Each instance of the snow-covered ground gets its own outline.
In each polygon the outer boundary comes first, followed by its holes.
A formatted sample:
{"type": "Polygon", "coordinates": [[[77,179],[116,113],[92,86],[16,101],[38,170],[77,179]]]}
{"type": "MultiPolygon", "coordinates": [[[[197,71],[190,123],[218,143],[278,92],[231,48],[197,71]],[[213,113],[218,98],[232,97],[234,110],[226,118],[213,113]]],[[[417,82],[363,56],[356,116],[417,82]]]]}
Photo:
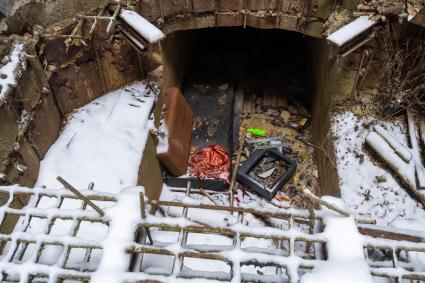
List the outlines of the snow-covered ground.
{"type": "MultiPolygon", "coordinates": [[[[110,226],[92,223],[82,224],[76,238],[97,242],[103,246],[103,253],[92,253],[90,263],[100,268],[93,276],[95,282],[116,282],[122,272],[126,270],[128,261],[122,258],[130,256],[124,253],[124,247],[133,241],[135,223],[140,220],[138,193],[144,189],[136,187],[138,172],[148,132],[153,126],[153,121],[148,118],[155,99],[154,94],[149,92],[143,83],[138,82],[108,94],[75,111],[56,142],[52,145],[42,163],[36,187],[46,187],[53,190],[60,190],[64,187],[55,179],[59,175],[80,190],[87,190],[89,182],[95,182],[94,190],[119,196],[118,206],[103,207],[110,222],[110,226]]],[[[364,147],[365,138],[372,125],[378,124],[385,128],[402,143],[406,143],[405,126],[400,122],[377,122],[366,118],[358,119],[351,112],[335,116],[332,129],[336,142],[338,172],[341,180],[342,198],[345,202],[329,197],[324,199],[361,216],[373,217],[380,224],[389,224],[408,229],[418,229],[423,227],[424,212],[391,175],[370,157],[364,147]]],[[[324,231],[314,234],[327,240],[328,261],[318,262],[314,270],[301,277],[301,283],[362,282],[373,282],[363,252],[363,239],[357,230],[353,217],[340,217],[329,211],[322,215],[326,226],[324,231]]],[[[194,223],[202,222],[217,227],[239,227],[237,217],[231,213],[222,211],[207,211],[199,209],[189,209],[187,218],[194,223]]],[[[187,237],[187,247],[196,246],[207,250],[219,246],[233,248],[233,239],[223,235],[205,234],[194,234],[187,237]]],[[[229,273],[229,266],[222,262],[194,259],[186,259],[182,271],[190,273],[201,271],[224,275],[229,273]]],[[[188,196],[164,185],[160,200],[210,204],[214,203],[203,195],[194,193],[188,196]]],[[[239,191],[236,197],[240,206],[257,208],[278,212],[283,203],[269,203],[248,192],[244,194],[239,191]]],[[[269,223],[248,213],[243,220],[246,229],[258,229],[271,232],[270,224],[283,230],[288,229],[284,221],[275,219],[269,223]]],[[[160,274],[172,267],[172,261],[165,261],[162,257],[146,254],[141,270],[160,274]]],[[[274,250],[279,253],[273,240],[247,237],[241,241],[240,248],[251,251],[274,250]]],[[[176,241],[176,234],[153,229],[152,234],[155,243],[170,243],[176,241]]],[[[251,265],[243,267],[242,274],[275,274],[276,267],[257,267],[251,265]]],[[[47,230],[43,222],[35,218],[30,221],[27,233],[37,236],[47,230]]],[[[60,253],[60,248],[53,247],[42,255],[40,262],[51,266],[60,253]]],[[[67,234],[72,223],[59,221],[51,228],[57,235],[76,236],[67,234]]],[[[69,263],[79,269],[86,253],[82,251],[71,254],[69,263]]],[[[78,210],[83,202],[77,200],[61,202],[60,208],[66,210],[78,210]]],[[[212,198],[217,205],[229,205],[228,194],[213,194],[212,198]]],[[[57,205],[57,201],[43,196],[37,207],[45,209],[57,205]]],[[[164,211],[171,216],[181,216],[183,209],[171,208],[164,211]]],[[[300,260],[299,254],[285,258],[296,266],[300,260]]],[[[293,236],[307,227],[296,227],[286,231],[293,236]]],[[[31,258],[32,248],[27,246],[23,259],[31,258]]],[[[422,264],[420,256],[415,254],[418,266],[422,264]]],[[[24,223],[20,222],[16,228],[19,232],[24,223]]],[[[158,211],[157,219],[164,219],[158,211]]],[[[235,256],[244,254],[235,252],[235,256]]],[[[295,245],[294,249],[301,248],[295,245]]]]}
{"type": "MultiPolygon", "coordinates": [[[[411,197],[394,176],[394,174],[383,167],[383,163],[378,160],[372,159],[370,152],[365,145],[365,138],[374,125],[380,125],[402,144],[407,146],[407,131],[405,123],[401,121],[380,121],[368,117],[357,118],[350,112],[345,112],[335,116],[333,120],[332,133],[336,139],[334,143],[337,157],[337,164],[341,190],[341,196],[350,211],[356,215],[367,216],[376,220],[378,224],[400,226],[400,228],[408,228],[408,223],[422,222],[425,217],[425,210],[411,197]]],[[[425,222],[423,222],[422,227],[425,227],[425,222]]],[[[417,228],[412,225],[411,229],[417,228]]]]}
{"type": "MultiPolygon", "coordinates": [[[[138,194],[122,193],[125,188],[136,186],[139,168],[145,144],[149,130],[153,125],[153,121],[148,118],[156,96],[141,82],[137,82],[107,94],[80,108],[73,113],[56,142],[51,146],[41,163],[40,172],[35,187],[40,188],[46,187],[50,190],[63,190],[63,186],[56,179],[59,175],[80,191],[86,191],[90,182],[95,182],[94,191],[113,194],[120,194],[119,198],[123,198],[120,205],[108,208],[113,203],[107,202],[95,202],[100,206],[105,209],[106,217],[112,221],[110,227],[100,223],[87,222],[81,222],[77,235],[72,235],[70,231],[75,224],[75,220],[64,221],[56,220],[51,228],[50,234],[58,236],[73,237],[100,243],[105,242],[103,252],[109,257],[102,257],[102,253],[92,252],[89,263],[102,266],[102,275],[97,282],[107,282],[102,280],[103,276],[114,272],[113,265],[120,262],[125,264],[125,260],[113,260],[122,255],[116,251],[131,240],[133,220],[139,216],[138,194]],[[118,236],[121,241],[121,246],[113,243],[118,236]],[[132,209],[133,203],[137,204],[137,209],[132,209]],[[103,203],[107,204],[106,208],[103,203]]],[[[32,218],[27,224],[22,217],[15,228],[15,232],[23,231],[35,237],[40,233],[44,233],[48,230],[46,220],[41,218],[32,218]]],[[[59,246],[54,246],[46,250],[39,262],[43,264],[52,265],[62,252],[63,248],[59,246]]],[[[80,268],[85,256],[85,249],[74,249],[67,262],[68,267],[80,268]]],[[[60,203],[60,210],[68,211],[81,209],[83,202],[79,200],[67,199],[60,203]]],[[[44,209],[58,207],[58,199],[42,196],[36,207],[44,209]]],[[[18,249],[22,249],[23,254],[22,263],[29,259],[34,257],[34,246],[21,245],[18,249]]],[[[140,191],[142,188],[133,188],[132,191],[140,191]]],[[[3,254],[7,254],[7,246],[3,254]]],[[[86,210],[93,210],[90,206],[86,210]]]]}
{"type": "Polygon", "coordinates": [[[75,111],[57,140],[50,148],[41,163],[39,176],[35,185],[36,187],[45,186],[51,189],[62,187],[55,177],[60,176],[76,187],[85,190],[90,182],[95,182],[95,190],[103,192],[116,193],[120,192],[122,188],[137,185],[138,170],[149,130],[153,125],[153,121],[148,119],[155,98],[153,94],[148,94],[145,84],[138,82],[103,96],[75,111]]]}

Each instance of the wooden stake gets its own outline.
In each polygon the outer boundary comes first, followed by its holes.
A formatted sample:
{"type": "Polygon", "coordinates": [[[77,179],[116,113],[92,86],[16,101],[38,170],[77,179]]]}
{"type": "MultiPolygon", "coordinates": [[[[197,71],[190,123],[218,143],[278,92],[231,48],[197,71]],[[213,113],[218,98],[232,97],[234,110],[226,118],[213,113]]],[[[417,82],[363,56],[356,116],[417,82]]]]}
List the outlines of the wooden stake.
{"type": "Polygon", "coordinates": [[[90,200],[85,196],[82,194],[75,188],[63,179],[62,177],[58,176],[57,179],[64,187],[70,191],[83,201],[88,205],[91,206],[102,218],[105,214],[104,211],[90,200]]]}
{"type": "Polygon", "coordinates": [[[367,52],[368,51],[364,50],[361,57],[355,79],[352,90],[351,95],[352,98],[354,98],[358,96],[358,84],[360,76],[364,62],[367,52]]]}
{"type": "Polygon", "coordinates": [[[230,197],[230,206],[233,207],[234,194],[236,178],[239,165],[245,141],[246,130],[244,129],[243,128],[240,138],[240,142],[237,153],[236,162],[235,162],[233,171],[232,175],[229,189],[230,197]]]}

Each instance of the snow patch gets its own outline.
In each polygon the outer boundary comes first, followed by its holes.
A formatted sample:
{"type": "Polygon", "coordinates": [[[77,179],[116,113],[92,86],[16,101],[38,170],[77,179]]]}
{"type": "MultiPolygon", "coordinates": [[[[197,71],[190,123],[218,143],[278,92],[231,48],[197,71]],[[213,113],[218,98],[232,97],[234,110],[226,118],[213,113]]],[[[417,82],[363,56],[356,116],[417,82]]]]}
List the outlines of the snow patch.
{"type": "MultiPolygon", "coordinates": [[[[363,241],[361,236],[357,229],[356,223],[353,217],[342,217],[330,213],[322,219],[326,226],[323,234],[328,240],[327,250],[328,258],[327,262],[319,262],[317,266],[313,269],[312,273],[308,273],[301,278],[301,283],[373,283],[370,273],[369,267],[365,260],[363,252],[363,241]]],[[[333,201],[333,204],[343,209],[340,201],[335,202],[333,198],[326,198],[325,201],[333,201]]]]}
{"type": "Polygon", "coordinates": [[[332,42],[339,46],[341,46],[373,26],[377,22],[370,20],[368,16],[360,16],[360,17],[329,35],[326,39],[332,42]]]}
{"type": "Polygon", "coordinates": [[[409,186],[416,187],[415,176],[415,167],[414,162],[406,163],[401,159],[385,140],[381,136],[374,132],[370,132],[366,138],[366,142],[373,148],[377,151],[378,155],[383,159],[389,164],[393,164],[395,170],[400,173],[403,179],[411,185],[409,186]]]}
{"type": "Polygon", "coordinates": [[[157,147],[156,147],[158,155],[159,154],[168,152],[169,145],[168,141],[169,137],[169,134],[168,129],[164,121],[162,121],[158,130],[158,136],[157,134],[158,142],[157,147]]]}
{"type": "Polygon", "coordinates": [[[124,188],[136,185],[138,176],[138,171],[149,129],[153,125],[149,119],[149,114],[155,99],[154,94],[147,95],[146,85],[141,82],[137,82],[103,96],[74,112],[70,120],[57,140],[48,151],[45,157],[41,162],[40,172],[35,186],[45,186],[52,189],[63,187],[55,178],[59,175],[78,189],[85,189],[91,181],[95,182],[95,190],[103,192],[118,193],[124,188]]]}
{"type": "Polygon", "coordinates": [[[136,12],[129,10],[122,9],[121,12],[120,17],[139,34],[144,38],[147,39],[150,43],[154,43],[159,41],[165,37],[162,31],[160,30],[136,12]]]}
{"type": "Polygon", "coordinates": [[[97,282],[101,283],[108,282],[122,282],[122,274],[127,270],[131,255],[125,252],[126,247],[134,241],[134,233],[141,216],[140,213],[140,207],[139,194],[144,192],[144,187],[134,187],[122,191],[119,195],[117,204],[111,208],[105,210],[106,216],[111,219],[108,235],[102,243],[103,251],[103,255],[98,268],[92,275],[91,282],[95,283],[97,282]]]}
{"type": "Polygon", "coordinates": [[[24,51],[24,44],[20,43],[16,43],[13,48],[9,56],[8,61],[4,66],[0,68],[0,102],[4,101],[9,91],[10,87],[16,86],[17,80],[21,74],[21,69],[26,69],[26,63],[25,61],[26,55],[24,51]]]}
{"type": "Polygon", "coordinates": [[[407,193],[406,189],[400,186],[399,182],[393,175],[393,173],[382,167],[382,163],[372,160],[364,145],[366,138],[373,126],[378,125],[387,131],[401,145],[407,148],[407,128],[405,123],[396,120],[392,121],[381,121],[368,117],[356,118],[352,112],[345,112],[334,116],[332,123],[332,133],[335,140],[334,144],[337,158],[337,168],[340,181],[341,197],[346,204],[347,210],[356,216],[373,218],[381,225],[387,225],[396,220],[405,219],[421,219],[425,218],[425,212],[418,203],[407,193]]]}

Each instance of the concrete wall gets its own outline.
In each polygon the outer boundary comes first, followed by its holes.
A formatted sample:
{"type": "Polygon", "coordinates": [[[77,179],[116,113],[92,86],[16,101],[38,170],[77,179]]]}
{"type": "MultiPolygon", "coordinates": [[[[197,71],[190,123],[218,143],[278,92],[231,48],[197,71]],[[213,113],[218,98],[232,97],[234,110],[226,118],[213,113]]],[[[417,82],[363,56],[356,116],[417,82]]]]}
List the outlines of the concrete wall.
{"type": "Polygon", "coordinates": [[[328,43],[324,40],[311,38],[309,41],[309,63],[306,67],[310,73],[312,80],[310,84],[310,89],[313,96],[312,121],[313,137],[313,143],[318,146],[315,149],[315,159],[318,168],[320,189],[317,192],[322,195],[340,196],[339,179],[335,165],[335,153],[333,145],[332,136],[330,129],[331,109],[333,101],[334,89],[335,84],[332,84],[332,79],[331,70],[333,63],[329,58],[328,43]]]}
{"type": "Polygon", "coordinates": [[[323,23],[330,13],[333,6],[333,1],[327,0],[304,1],[302,0],[275,0],[255,1],[233,0],[190,0],[186,1],[148,0],[142,0],[138,2],[137,11],[152,22],[157,24],[165,33],[169,34],[177,30],[197,29],[211,27],[247,26],[264,29],[270,29],[277,28],[300,32],[311,36],[322,37],[323,27],[323,23]]]}
{"type": "Polygon", "coordinates": [[[10,10],[12,7],[14,0],[4,0],[0,1],[0,12],[4,15],[8,15],[10,10]]]}
{"type": "MultiPolygon", "coordinates": [[[[18,37],[26,44],[26,53],[32,56],[27,59],[27,69],[22,74],[18,81],[17,86],[9,96],[5,104],[1,105],[0,110],[0,173],[6,175],[1,182],[6,183],[18,183],[22,185],[32,187],[38,175],[39,163],[59,134],[63,121],[74,109],[82,106],[109,91],[113,90],[142,77],[137,54],[123,39],[118,38],[109,43],[109,36],[100,32],[95,34],[87,47],[81,46],[72,46],[67,50],[63,39],[40,40],[34,37],[18,37]],[[28,113],[29,121],[24,127],[18,122],[24,111],[28,113]]],[[[54,27],[58,32],[66,32],[74,27],[71,22],[54,27]]],[[[100,24],[99,30],[106,30],[100,24]]]]}
{"type": "MultiPolygon", "coordinates": [[[[10,34],[14,33],[21,34],[26,31],[32,29],[32,26],[37,25],[48,26],[65,19],[74,17],[78,13],[88,11],[91,9],[97,8],[101,5],[106,4],[108,0],[46,0],[42,1],[36,0],[14,0],[13,6],[9,10],[6,21],[7,27],[7,33],[10,34]]],[[[1,0],[1,2],[6,0],[1,0]]]]}
{"type": "MultiPolygon", "coordinates": [[[[185,71],[186,63],[188,57],[191,51],[192,45],[190,36],[184,31],[169,34],[166,39],[162,41],[160,46],[162,69],[161,92],[154,110],[154,113],[156,126],[159,126],[160,116],[162,111],[164,100],[164,95],[167,88],[175,86],[180,87],[182,82],[185,71]]],[[[138,184],[144,186],[148,199],[158,199],[163,185],[163,180],[161,166],[156,155],[156,143],[155,138],[151,135],[149,135],[139,170],[138,184]]]]}
{"type": "Polygon", "coordinates": [[[0,106],[0,134],[1,138],[0,155],[0,173],[5,173],[6,177],[2,180],[11,183],[17,183],[27,186],[32,186],[38,176],[39,162],[44,156],[48,148],[56,139],[61,127],[62,118],[49,87],[48,82],[41,65],[38,60],[35,48],[37,41],[28,37],[26,38],[15,38],[25,43],[25,52],[30,55],[27,60],[27,67],[19,79],[17,86],[9,95],[5,103],[0,106]],[[23,113],[27,113],[28,121],[27,123],[20,122],[23,113]]]}

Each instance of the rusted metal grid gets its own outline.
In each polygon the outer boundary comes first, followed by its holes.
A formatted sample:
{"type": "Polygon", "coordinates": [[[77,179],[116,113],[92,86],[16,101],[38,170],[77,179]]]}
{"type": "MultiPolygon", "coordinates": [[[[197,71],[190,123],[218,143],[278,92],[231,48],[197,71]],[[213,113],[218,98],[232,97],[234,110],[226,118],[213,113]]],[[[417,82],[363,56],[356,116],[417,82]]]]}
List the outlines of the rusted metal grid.
{"type": "MultiPolygon", "coordinates": [[[[181,215],[173,219],[169,217],[161,218],[148,214],[139,225],[140,234],[137,241],[127,248],[128,253],[133,254],[133,272],[126,273],[127,280],[156,280],[162,282],[196,279],[242,282],[298,282],[302,274],[309,272],[320,263],[327,260],[327,240],[323,232],[322,218],[323,212],[317,210],[314,220],[314,229],[310,224],[312,220],[308,212],[300,210],[282,210],[275,212],[260,209],[244,208],[163,201],[151,201],[145,203],[155,207],[159,207],[163,210],[172,207],[181,209],[181,215]],[[237,223],[227,227],[214,227],[198,221],[192,221],[188,216],[188,210],[213,210],[231,213],[237,217],[237,223]],[[206,234],[230,237],[233,241],[231,246],[187,244],[187,239],[192,234],[206,234]],[[279,220],[280,224],[274,227],[248,227],[243,220],[249,214],[264,218],[279,220]],[[142,231],[173,233],[177,234],[174,241],[165,243],[157,240],[152,236],[153,241],[142,231]],[[244,241],[249,238],[273,240],[274,248],[261,248],[245,246],[244,241]],[[191,270],[184,264],[187,259],[205,260],[206,270],[191,270]],[[158,269],[152,266],[152,255],[156,256],[155,260],[161,267],[165,261],[173,262],[168,270],[158,269]],[[211,262],[221,262],[227,266],[226,271],[208,270],[211,262]],[[248,266],[255,266],[263,268],[260,273],[245,272],[248,266]],[[146,268],[144,261],[147,256],[151,257],[150,269],[146,268]]],[[[399,233],[391,233],[379,226],[369,225],[367,230],[361,230],[363,237],[365,257],[373,277],[386,277],[392,282],[425,282],[425,273],[420,270],[415,270],[415,264],[411,260],[413,253],[425,253],[425,240],[420,237],[408,237],[400,229],[399,233]],[[401,237],[406,240],[393,240],[394,237],[401,237]]]]}
{"type": "MultiPolygon", "coordinates": [[[[100,241],[89,240],[79,237],[80,225],[93,224],[109,226],[109,221],[105,216],[101,217],[97,212],[88,208],[86,203],[67,190],[51,190],[39,188],[31,189],[16,186],[0,187],[1,204],[0,211],[0,247],[1,251],[0,262],[0,282],[64,282],[68,280],[86,282],[90,280],[91,273],[96,270],[103,250],[100,241]],[[59,222],[66,223],[62,226],[70,229],[66,231],[54,231],[54,225],[60,225],[59,222]],[[76,209],[65,209],[61,206],[65,203],[69,206],[71,202],[76,209]],[[44,204],[52,204],[48,209],[44,204]],[[12,227],[16,221],[16,227],[12,227]],[[76,266],[75,262],[80,262],[76,266]]],[[[87,198],[102,207],[110,206],[116,203],[116,197],[109,195],[87,190],[82,192],[87,198]]]]}
{"type": "MultiPolygon", "coordinates": [[[[141,216],[135,236],[135,241],[127,246],[126,251],[133,255],[128,271],[121,274],[122,282],[132,282],[148,280],[185,282],[190,279],[198,279],[240,282],[298,282],[301,275],[312,270],[319,263],[327,260],[327,240],[322,232],[324,227],[322,223],[323,211],[315,211],[315,218],[311,217],[308,211],[289,209],[270,210],[262,209],[232,207],[200,204],[195,201],[185,202],[145,201],[141,193],[141,216]],[[190,218],[190,214],[199,210],[226,212],[237,220],[229,226],[213,226],[190,218]],[[208,234],[231,238],[232,245],[187,243],[188,237],[195,234],[208,234]],[[168,271],[143,268],[143,263],[148,255],[161,256],[149,264],[171,260],[172,264],[168,271]],[[244,221],[250,214],[274,223],[274,227],[258,226],[248,226],[244,221]],[[274,246],[265,248],[245,245],[249,238],[271,240],[274,246]],[[156,216],[148,212],[159,207],[160,211],[170,207],[181,210],[178,215],[156,216]],[[205,270],[189,270],[185,264],[187,259],[204,261],[205,270]],[[155,236],[158,231],[176,234],[175,241],[160,242],[155,236]],[[211,262],[220,262],[229,268],[225,271],[209,270],[211,262]],[[263,268],[261,273],[253,273],[249,266],[257,266],[263,268]]],[[[81,239],[78,234],[80,224],[84,221],[106,225],[110,223],[108,217],[102,217],[74,195],[64,190],[30,189],[15,187],[0,187],[0,195],[2,199],[0,210],[0,244],[3,252],[0,261],[1,282],[68,282],[68,280],[83,282],[89,282],[98,265],[91,263],[93,253],[102,253],[102,242],[81,239]],[[70,231],[60,236],[51,234],[56,220],[69,222],[70,231]],[[62,247],[56,258],[47,263],[41,260],[45,250],[52,247],[62,247]],[[84,251],[78,266],[68,266],[68,261],[73,248],[84,251]],[[33,218],[45,220],[42,230],[34,234],[27,230],[33,218]],[[18,224],[12,233],[7,231],[6,218],[10,221],[11,217],[18,218],[18,224]],[[67,201],[81,201],[76,209],[63,209],[62,204],[67,201]],[[55,204],[48,209],[39,204],[46,198],[52,198],[55,204]],[[22,208],[25,199],[29,199],[29,204],[22,208]],[[31,249],[31,255],[25,254],[31,249]]],[[[359,229],[364,235],[364,246],[365,256],[373,276],[389,278],[393,282],[425,282],[425,273],[415,269],[414,258],[416,253],[425,253],[425,241],[422,234],[418,233],[413,235],[405,234],[401,231],[381,229],[374,225],[360,224],[359,229]]],[[[112,195],[85,190],[80,192],[85,196],[102,207],[116,204],[117,199],[112,195]]]]}
{"type": "Polygon", "coordinates": [[[419,242],[393,240],[382,238],[375,238],[368,236],[364,236],[364,253],[372,275],[373,277],[388,278],[388,282],[403,283],[421,283],[425,282],[425,270],[423,267],[423,262],[419,261],[419,257],[424,258],[425,254],[425,239],[421,237],[419,242]]]}

